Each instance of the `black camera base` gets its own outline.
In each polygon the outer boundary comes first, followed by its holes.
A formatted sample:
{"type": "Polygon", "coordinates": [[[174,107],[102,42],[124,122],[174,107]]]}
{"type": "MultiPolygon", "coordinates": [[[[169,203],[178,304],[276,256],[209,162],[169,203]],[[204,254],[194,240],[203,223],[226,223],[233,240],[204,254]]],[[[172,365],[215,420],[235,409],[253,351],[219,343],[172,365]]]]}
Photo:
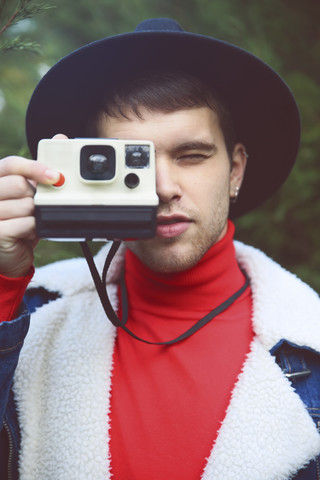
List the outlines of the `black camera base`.
{"type": "Polygon", "coordinates": [[[38,237],[42,238],[68,240],[121,239],[151,238],[155,235],[157,206],[151,206],[59,206],[38,206],[35,207],[36,228],[38,237]]]}

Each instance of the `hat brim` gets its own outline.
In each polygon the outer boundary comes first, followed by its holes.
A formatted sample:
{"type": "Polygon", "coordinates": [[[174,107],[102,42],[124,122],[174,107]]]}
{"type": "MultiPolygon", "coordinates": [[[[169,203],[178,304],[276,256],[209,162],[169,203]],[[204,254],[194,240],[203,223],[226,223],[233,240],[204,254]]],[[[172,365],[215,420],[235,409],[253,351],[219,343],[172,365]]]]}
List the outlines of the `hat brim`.
{"type": "Polygon", "coordinates": [[[245,144],[249,157],[246,174],[237,203],[231,205],[230,217],[235,218],[243,215],[262,203],[280,187],[288,176],[295,161],[300,142],[300,122],[298,108],[289,88],[276,72],[255,56],[240,48],[225,42],[206,36],[181,31],[140,31],[105,38],[80,48],[62,59],[42,78],[31,97],[26,116],[26,133],[31,155],[36,159],[37,145],[40,139],[49,138],[57,133],[64,133],[72,138],[85,136],[85,127],[89,112],[99,99],[103,90],[125,78],[129,81],[131,76],[148,69],[175,68],[198,75],[212,85],[224,100],[233,116],[237,140],[245,144]]]}

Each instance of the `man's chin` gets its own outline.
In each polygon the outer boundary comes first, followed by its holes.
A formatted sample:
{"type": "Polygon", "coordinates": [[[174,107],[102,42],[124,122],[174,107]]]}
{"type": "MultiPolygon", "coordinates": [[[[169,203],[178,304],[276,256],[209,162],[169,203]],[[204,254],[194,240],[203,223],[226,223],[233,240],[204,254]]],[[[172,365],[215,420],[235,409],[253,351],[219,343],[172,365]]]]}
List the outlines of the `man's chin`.
{"type": "Polygon", "coordinates": [[[183,248],[182,245],[178,245],[179,242],[174,242],[172,239],[165,242],[161,241],[161,246],[156,242],[153,243],[148,240],[133,242],[125,242],[128,249],[137,256],[142,263],[151,270],[156,272],[165,274],[176,273],[188,270],[198,263],[205,252],[200,251],[189,246],[188,248],[183,248]]]}

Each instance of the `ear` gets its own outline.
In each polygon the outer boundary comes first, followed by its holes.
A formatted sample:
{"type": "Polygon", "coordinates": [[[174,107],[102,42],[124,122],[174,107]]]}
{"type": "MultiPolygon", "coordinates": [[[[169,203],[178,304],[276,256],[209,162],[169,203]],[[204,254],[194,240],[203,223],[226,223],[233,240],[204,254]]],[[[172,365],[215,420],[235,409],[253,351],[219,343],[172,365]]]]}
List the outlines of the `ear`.
{"type": "Polygon", "coordinates": [[[230,176],[230,199],[235,202],[239,193],[240,188],[244,177],[247,161],[248,155],[246,152],[245,146],[241,143],[237,143],[234,148],[232,155],[232,162],[230,176]]]}

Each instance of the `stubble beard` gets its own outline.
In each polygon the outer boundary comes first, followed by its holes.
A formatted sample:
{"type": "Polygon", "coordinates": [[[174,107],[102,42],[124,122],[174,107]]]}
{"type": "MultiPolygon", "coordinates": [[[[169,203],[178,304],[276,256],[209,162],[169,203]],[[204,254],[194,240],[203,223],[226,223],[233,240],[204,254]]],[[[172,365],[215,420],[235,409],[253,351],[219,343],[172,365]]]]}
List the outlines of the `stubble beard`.
{"type": "Polygon", "coordinates": [[[219,205],[218,212],[207,225],[201,226],[200,220],[198,215],[192,215],[193,223],[190,228],[196,227],[197,235],[190,235],[189,240],[187,235],[183,234],[179,237],[167,239],[159,239],[157,238],[130,242],[126,242],[127,248],[133,252],[145,266],[155,272],[167,274],[181,272],[193,268],[202,258],[207,252],[220,238],[225,230],[228,216],[228,208],[219,205]]]}

